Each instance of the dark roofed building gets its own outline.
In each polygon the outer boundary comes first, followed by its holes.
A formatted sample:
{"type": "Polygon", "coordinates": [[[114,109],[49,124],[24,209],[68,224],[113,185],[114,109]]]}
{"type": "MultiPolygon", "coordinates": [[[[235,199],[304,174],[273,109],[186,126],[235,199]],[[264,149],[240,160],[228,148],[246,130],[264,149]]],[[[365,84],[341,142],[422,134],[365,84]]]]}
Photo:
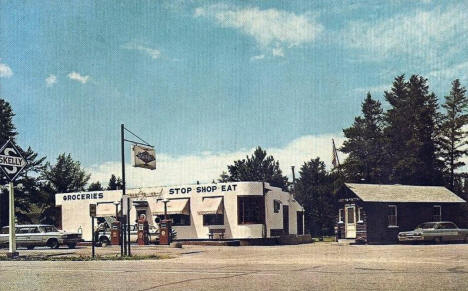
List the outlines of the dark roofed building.
{"type": "Polygon", "coordinates": [[[458,204],[466,202],[445,187],[431,186],[384,185],[370,184],[357,184],[345,183],[338,193],[339,207],[337,221],[338,238],[356,239],[356,241],[368,243],[388,243],[397,242],[397,232],[411,230],[422,222],[447,220],[456,221],[456,209],[458,204]]]}

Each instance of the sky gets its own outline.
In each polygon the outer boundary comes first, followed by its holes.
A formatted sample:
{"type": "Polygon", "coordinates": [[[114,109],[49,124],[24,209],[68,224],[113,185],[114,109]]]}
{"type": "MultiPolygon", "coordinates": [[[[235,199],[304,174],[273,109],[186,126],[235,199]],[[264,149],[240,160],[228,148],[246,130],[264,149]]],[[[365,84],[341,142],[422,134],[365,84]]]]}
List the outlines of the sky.
{"type": "MultiPolygon", "coordinates": [[[[53,164],[59,153],[70,153],[91,175],[91,180],[106,184],[112,172],[120,176],[120,123],[153,145],[157,153],[157,171],[127,167],[127,182],[130,187],[213,181],[234,160],[245,158],[258,145],[279,160],[282,171],[290,176],[290,166],[300,167],[303,163],[318,156],[331,167],[331,138],[335,139],[338,146],[343,142],[342,129],[350,126],[360,111],[361,104],[368,91],[386,107],[383,92],[389,89],[394,76],[420,74],[429,79],[430,88],[441,99],[449,93],[451,80],[459,78],[464,86],[468,86],[468,1],[336,1],[181,1],[0,1],[0,97],[10,102],[16,115],[14,121],[19,133],[17,141],[20,146],[30,146],[53,164]]],[[[130,144],[125,144],[126,163],[130,162],[130,144]]]]}

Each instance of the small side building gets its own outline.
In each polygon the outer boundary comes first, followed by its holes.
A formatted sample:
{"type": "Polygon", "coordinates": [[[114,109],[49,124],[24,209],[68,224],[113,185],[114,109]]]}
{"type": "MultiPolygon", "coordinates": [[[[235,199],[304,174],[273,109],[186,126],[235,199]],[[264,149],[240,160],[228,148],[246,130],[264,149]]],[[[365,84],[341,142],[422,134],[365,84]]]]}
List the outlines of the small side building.
{"type": "Polygon", "coordinates": [[[398,232],[412,230],[420,223],[431,221],[457,221],[456,209],[460,203],[467,203],[455,194],[444,187],[432,186],[382,185],[372,184],[358,184],[346,183],[337,193],[339,206],[336,225],[337,237],[343,239],[354,239],[358,242],[365,243],[396,243],[398,232]]]}

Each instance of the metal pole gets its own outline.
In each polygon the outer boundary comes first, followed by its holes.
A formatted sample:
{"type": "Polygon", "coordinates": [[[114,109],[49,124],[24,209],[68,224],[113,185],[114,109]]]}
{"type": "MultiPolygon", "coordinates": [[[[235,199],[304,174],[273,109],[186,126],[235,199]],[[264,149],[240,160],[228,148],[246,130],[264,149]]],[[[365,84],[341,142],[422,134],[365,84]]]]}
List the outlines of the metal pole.
{"type": "Polygon", "coordinates": [[[16,252],[16,242],[15,229],[16,231],[15,224],[15,213],[14,192],[14,187],[13,182],[10,182],[9,185],[9,255],[13,257],[15,257],[19,254],[16,252]]]}
{"type": "Polygon", "coordinates": [[[121,210],[119,218],[119,222],[120,233],[119,231],[120,238],[119,243],[120,241],[121,251],[121,256],[125,255],[123,253],[123,211],[122,207],[123,199],[120,200],[121,210]]]}
{"type": "Polygon", "coordinates": [[[94,218],[92,215],[91,219],[92,229],[92,256],[94,259],[95,255],[95,235],[94,222],[94,218]]]}
{"type": "Polygon", "coordinates": [[[122,219],[122,233],[123,239],[122,243],[123,245],[124,255],[127,256],[127,245],[126,247],[127,242],[126,229],[126,219],[124,219],[126,218],[122,219]]]}
{"type": "MultiPolygon", "coordinates": [[[[125,163],[124,144],[124,140],[125,142],[124,135],[124,131],[125,129],[124,124],[121,124],[121,153],[122,173],[122,197],[124,200],[126,193],[126,189],[125,168],[125,163]]],[[[127,243],[125,231],[125,226],[123,229],[124,233],[123,235],[124,241],[123,239],[124,250],[124,254],[127,255],[127,248],[126,243],[127,243]]],[[[127,209],[127,218],[126,222],[122,221],[123,225],[124,225],[129,222],[128,221],[128,206],[127,209]]],[[[123,207],[122,209],[122,215],[123,213],[123,207]]]]}
{"type": "Polygon", "coordinates": [[[291,166],[292,171],[293,185],[293,192],[295,195],[296,191],[296,186],[295,171],[295,166],[291,166]]]}
{"type": "Polygon", "coordinates": [[[128,237],[127,241],[128,245],[128,256],[131,256],[131,247],[130,230],[130,198],[127,198],[127,231],[128,237]]]}
{"type": "Polygon", "coordinates": [[[168,201],[163,201],[164,203],[164,219],[167,220],[168,219],[167,214],[167,205],[168,201]]]}

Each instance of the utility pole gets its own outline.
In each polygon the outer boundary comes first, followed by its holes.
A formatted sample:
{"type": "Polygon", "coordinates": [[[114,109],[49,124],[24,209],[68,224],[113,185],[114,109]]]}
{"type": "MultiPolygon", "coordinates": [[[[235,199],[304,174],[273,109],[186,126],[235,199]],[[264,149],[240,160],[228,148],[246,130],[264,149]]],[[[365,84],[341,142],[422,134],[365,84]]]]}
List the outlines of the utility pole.
{"type": "Polygon", "coordinates": [[[295,166],[291,166],[292,171],[293,183],[293,193],[295,196],[296,190],[296,186],[295,171],[295,166]]]}

